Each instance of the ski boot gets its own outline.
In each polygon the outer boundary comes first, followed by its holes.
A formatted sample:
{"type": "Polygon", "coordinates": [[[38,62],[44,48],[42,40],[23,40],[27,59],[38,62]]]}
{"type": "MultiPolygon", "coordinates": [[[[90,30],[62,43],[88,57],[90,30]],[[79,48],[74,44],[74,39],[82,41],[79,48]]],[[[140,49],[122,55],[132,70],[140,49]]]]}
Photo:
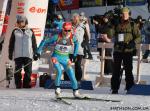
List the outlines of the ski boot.
{"type": "Polygon", "coordinates": [[[80,99],[84,98],[86,96],[84,96],[79,93],[79,90],[74,90],[73,93],[74,97],[80,99]]]}
{"type": "Polygon", "coordinates": [[[57,99],[60,98],[61,98],[61,89],[60,88],[56,88],[55,90],[55,94],[57,99]]]}

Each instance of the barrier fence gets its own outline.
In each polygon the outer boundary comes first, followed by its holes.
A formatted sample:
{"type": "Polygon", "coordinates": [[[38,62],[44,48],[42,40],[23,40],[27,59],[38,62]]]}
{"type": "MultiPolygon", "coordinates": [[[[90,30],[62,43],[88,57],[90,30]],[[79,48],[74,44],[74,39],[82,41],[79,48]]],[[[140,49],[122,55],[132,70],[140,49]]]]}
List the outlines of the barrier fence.
{"type": "MultiPolygon", "coordinates": [[[[113,50],[114,44],[115,43],[98,43],[98,48],[101,48],[102,50],[100,57],[99,57],[101,62],[99,63],[101,64],[100,67],[100,74],[96,79],[96,87],[100,86],[101,85],[106,82],[110,82],[110,77],[109,79],[104,76],[104,71],[105,59],[113,59],[113,57],[111,56],[105,56],[105,49],[109,48],[113,50]]],[[[136,48],[137,50],[137,60],[136,58],[137,62],[137,73],[135,82],[138,84],[145,84],[146,82],[141,80],[140,75],[140,67],[142,59],[142,51],[145,50],[150,50],[150,44],[137,44],[136,48]]]]}

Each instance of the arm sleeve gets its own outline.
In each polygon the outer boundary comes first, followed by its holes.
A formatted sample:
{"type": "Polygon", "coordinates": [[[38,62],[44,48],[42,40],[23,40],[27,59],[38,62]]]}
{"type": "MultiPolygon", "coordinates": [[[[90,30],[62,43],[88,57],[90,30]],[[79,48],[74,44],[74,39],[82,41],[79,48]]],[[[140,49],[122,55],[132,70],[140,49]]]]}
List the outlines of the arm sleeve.
{"type": "Polygon", "coordinates": [[[33,53],[36,54],[37,52],[37,44],[35,36],[33,30],[31,30],[33,34],[32,35],[32,45],[33,53]]]}
{"type": "MultiPolygon", "coordinates": [[[[43,49],[46,44],[53,44],[57,42],[58,36],[59,35],[54,35],[54,36],[47,39],[43,39],[40,44],[38,48],[38,51],[37,51],[40,55],[43,51],[43,49]]],[[[45,37],[44,36],[44,38],[45,38],[45,37]]]]}
{"type": "Polygon", "coordinates": [[[90,40],[91,37],[89,24],[87,22],[85,26],[85,30],[86,32],[84,33],[87,33],[88,40],[90,40]]]}
{"type": "Polygon", "coordinates": [[[15,44],[15,33],[14,35],[15,28],[12,32],[9,43],[9,48],[8,52],[9,50],[9,55],[11,55],[12,57],[13,53],[15,44]]]}
{"type": "Polygon", "coordinates": [[[136,44],[141,43],[141,35],[140,31],[137,26],[138,25],[134,24],[134,28],[133,32],[134,36],[133,34],[134,40],[134,41],[136,44]]]}

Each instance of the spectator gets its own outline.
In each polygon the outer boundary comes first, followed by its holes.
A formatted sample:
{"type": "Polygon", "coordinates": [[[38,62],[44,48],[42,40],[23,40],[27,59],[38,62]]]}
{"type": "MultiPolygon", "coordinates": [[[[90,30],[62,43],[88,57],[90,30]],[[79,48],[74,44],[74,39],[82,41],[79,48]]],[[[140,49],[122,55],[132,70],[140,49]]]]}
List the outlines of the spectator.
{"type": "Polygon", "coordinates": [[[120,85],[122,75],[121,72],[121,66],[123,61],[124,71],[125,69],[125,74],[126,88],[124,88],[128,91],[134,84],[134,79],[132,71],[133,67],[133,54],[135,49],[136,44],[140,43],[141,39],[140,31],[139,30],[136,24],[131,22],[129,14],[130,12],[128,8],[127,7],[123,7],[121,11],[122,13],[121,17],[120,22],[115,28],[115,35],[114,52],[113,56],[114,64],[113,72],[111,80],[111,84],[112,94],[118,94],[118,92],[120,85]]]}
{"type": "Polygon", "coordinates": [[[85,26],[84,32],[85,31],[84,35],[84,39],[82,43],[82,45],[84,49],[84,54],[83,58],[92,59],[93,59],[90,49],[90,37],[91,39],[90,29],[88,21],[88,19],[89,18],[85,17],[85,13],[83,12],[80,13],[80,18],[81,24],[82,22],[85,26]]]}
{"type": "Polygon", "coordinates": [[[25,67],[24,68],[25,73],[24,75],[23,84],[23,88],[31,88],[31,83],[30,85],[31,80],[30,78],[32,71],[32,57],[35,60],[37,60],[39,56],[36,51],[37,51],[37,46],[35,37],[33,32],[32,29],[31,29],[27,27],[28,23],[28,21],[26,17],[24,16],[18,16],[17,19],[17,26],[12,32],[9,44],[9,59],[12,60],[14,56],[15,65],[15,69],[16,73],[14,75],[16,88],[18,89],[22,88],[22,83],[21,78],[22,80],[21,70],[23,66],[27,66],[25,67]]]}
{"type": "Polygon", "coordinates": [[[142,40],[142,41],[140,42],[145,43],[145,33],[143,28],[144,22],[142,18],[143,17],[139,15],[138,17],[137,15],[136,23],[139,29],[141,34],[142,40]]]}
{"type": "MultiPolygon", "coordinates": [[[[106,13],[105,15],[104,13],[103,22],[99,27],[99,40],[97,41],[101,42],[105,42],[108,43],[112,42],[113,33],[113,29],[109,19],[109,15],[106,13]]],[[[105,75],[109,75],[112,74],[113,68],[112,69],[113,63],[113,61],[108,59],[105,59],[104,73],[105,75]]],[[[105,56],[112,56],[112,50],[110,49],[106,49],[106,53],[105,56]]],[[[101,56],[101,49],[98,48],[99,53],[101,56]]]]}
{"type": "MultiPolygon", "coordinates": [[[[150,44],[150,16],[146,22],[145,22],[143,27],[145,32],[145,44],[150,44]]],[[[149,55],[150,51],[150,50],[146,50],[143,56],[143,62],[148,62],[148,59],[147,59],[149,55]]]]}
{"type": "Polygon", "coordinates": [[[54,21],[53,24],[54,22],[54,26],[58,31],[59,29],[61,33],[62,27],[64,22],[62,16],[61,15],[57,15],[57,16],[54,21]]]}
{"type": "Polygon", "coordinates": [[[74,60],[75,64],[75,74],[77,81],[81,81],[82,75],[83,74],[82,72],[81,63],[83,58],[84,52],[83,54],[83,49],[82,45],[81,45],[84,39],[84,35],[85,31],[84,28],[85,30],[85,25],[82,23],[81,23],[79,14],[78,13],[74,13],[72,16],[72,22],[73,26],[74,34],[77,38],[79,43],[79,49],[77,54],[77,58],[78,59],[74,60]]]}

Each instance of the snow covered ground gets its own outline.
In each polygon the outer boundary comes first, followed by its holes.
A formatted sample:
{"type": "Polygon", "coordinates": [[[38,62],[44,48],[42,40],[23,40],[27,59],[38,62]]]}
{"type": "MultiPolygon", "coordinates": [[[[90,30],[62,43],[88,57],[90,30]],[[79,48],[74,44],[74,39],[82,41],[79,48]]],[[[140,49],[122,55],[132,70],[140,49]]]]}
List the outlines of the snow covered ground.
{"type": "MultiPolygon", "coordinates": [[[[103,99],[120,100],[122,101],[120,102],[114,102],[98,101],[78,100],[66,100],[72,103],[72,105],[67,105],[62,103],[58,103],[53,100],[55,96],[54,91],[53,89],[45,89],[37,87],[36,88],[28,89],[17,89],[9,88],[11,89],[1,88],[0,93],[0,111],[150,111],[150,98],[149,96],[137,95],[126,95],[126,93],[124,90],[124,85],[121,85],[121,87],[118,95],[114,95],[110,94],[110,87],[102,87],[94,88],[94,90],[86,91],[88,90],[80,90],[81,92],[82,93],[91,97],[103,99]]],[[[93,82],[93,86],[94,85],[95,77],[99,75],[100,69],[100,62],[97,58],[97,53],[94,53],[94,60],[89,63],[87,70],[88,75],[89,74],[90,78],[93,82]]],[[[142,63],[141,68],[141,73],[140,71],[141,76],[141,80],[146,80],[147,84],[150,84],[150,72],[149,74],[150,64],[148,63],[142,63]]],[[[72,97],[72,90],[68,89],[64,89],[62,93],[64,95],[62,96],[67,96],[72,97]]],[[[133,72],[135,76],[136,74],[136,61],[134,61],[134,68],[133,72]]]]}

